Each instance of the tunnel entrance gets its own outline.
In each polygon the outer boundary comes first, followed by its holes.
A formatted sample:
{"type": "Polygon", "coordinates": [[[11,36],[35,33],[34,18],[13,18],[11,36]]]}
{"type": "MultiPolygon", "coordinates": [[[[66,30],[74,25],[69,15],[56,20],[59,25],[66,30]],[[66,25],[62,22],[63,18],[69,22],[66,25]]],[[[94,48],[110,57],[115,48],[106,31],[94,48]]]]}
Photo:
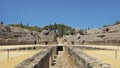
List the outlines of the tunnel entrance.
{"type": "Polygon", "coordinates": [[[56,60],[58,55],[62,53],[60,52],[63,52],[63,46],[56,46],[56,57],[55,55],[53,62],[52,60],[52,65],[53,67],[56,63],[56,60]]]}
{"type": "Polygon", "coordinates": [[[63,46],[57,46],[56,49],[56,55],[60,54],[59,53],[59,51],[63,51],[63,46]]]}
{"type": "Polygon", "coordinates": [[[63,46],[57,46],[57,51],[63,51],[63,46]]]}

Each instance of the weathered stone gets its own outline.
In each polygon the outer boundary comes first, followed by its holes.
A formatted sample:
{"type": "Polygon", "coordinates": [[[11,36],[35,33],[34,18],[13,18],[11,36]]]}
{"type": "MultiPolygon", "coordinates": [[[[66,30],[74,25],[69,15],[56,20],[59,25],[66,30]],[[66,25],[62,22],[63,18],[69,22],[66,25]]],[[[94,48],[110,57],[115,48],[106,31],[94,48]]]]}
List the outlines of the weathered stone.
{"type": "Polygon", "coordinates": [[[96,58],[89,56],[81,51],[82,50],[72,47],[67,47],[66,45],[66,48],[68,52],[69,55],[70,53],[70,58],[74,58],[72,59],[71,59],[74,64],[75,64],[75,68],[110,68],[110,65],[106,63],[104,63],[100,61],[99,62],[96,58]]]}
{"type": "Polygon", "coordinates": [[[88,34],[82,33],[85,35],[81,35],[79,34],[79,37],[78,34],[77,36],[78,33],[77,34],[73,35],[71,35],[73,36],[69,35],[63,37],[63,42],[68,44],[72,44],[74,41],[74,44],[83,44],[81,45],[85,44],[90,45],[88,44],[93,45],[117,45],[120,43],[117,41],[120,41],[120,34],[119,36],[120,32],[120,24],[117,25],[109,26],[97,29],[92,29],[84,31],[82,31],[87,33],[88,34]],[[77,37],[78,36],[78,38],[75,37],[77,37]]]}
{"type": "Polygon", "coordinates": [[[41,33],[36,31],[32,31],[27,29],[16,27],[8,26],[0,25],[0,38],[1,42],[0,40],[0,45],[14,45],[19,44],[17,45],[24,44],[54,44],[58,41],[56,41],[56,37],[55,33],[48,32],[47,30],[43,30],[41,33]]]}
{"type": "Polygon", "coordinates": [[[54,56],[56,55],[52,53],[56,53],[56,51],[55,49],[54,51],[55,47],[48,47],[48,48],[42,51],[41,51],[34,55],[30,58],[27,59],[15,66],[15,68],[50,68],[49,65],[49,63],[52,63],[49,61],[54,59],[49,59],[49,57],[54,56]]]}
{"type": "Polygon", "coordinates": [[[43,30],[42,33],[44,35],[49,35],[49,31],[47,30],[43,30]]]}

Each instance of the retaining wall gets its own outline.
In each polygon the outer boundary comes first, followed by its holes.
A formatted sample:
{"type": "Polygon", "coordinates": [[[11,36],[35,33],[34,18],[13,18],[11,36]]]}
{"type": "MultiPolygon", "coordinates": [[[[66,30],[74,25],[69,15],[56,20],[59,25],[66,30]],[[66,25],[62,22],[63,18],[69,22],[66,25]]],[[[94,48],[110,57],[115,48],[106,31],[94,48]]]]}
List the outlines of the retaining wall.
{"type": "Polygon", "coordinates": [[[84,44],[83,41],[81,41],[77,40],[78,41],[74,40],[76,41],[72,41],[75,43],[73,44],[72,43],[71,41],[66,41],[68,42],[63,41],[63,43],[66,43],[68,45],[106,45],[111,46],[111,45],[118,46],[119,45],[120,47],[120,40],[100,40],[96,41],[98,40],[90,41],[84,41],[84,44]]]}
{"type": "Polygon", "coordinates": [[[98,61],[97,59],[87,55],[87,54],[84,53],[79,49],[73,47],[69,47],[67,46],[65,47],[69,55],[69,58],[71,58],[72,63],[75,67],[76,68],[110,68],[110,65],[106,63],[101,62],[103,61],[98,61]]]}
{"type": "Polygon", "coordinates": [[[78,48],[82,50],[113,50],[115,49],[103,48],[96,47],[86,46],[71,46],[77,48],[78,48]]]}
{"type": "Polygon", "coordinates": [[[15,68],[50,68],[50,67],[52,63],[51,59],[52,61],[53,59],[55,54],[53,53],[56,53],[56,47],[54,46],[52,47],[50,47],[42,51],[41,51],[34,55],[30,58],[27,59],[15,66],[15,68]]]}
{"type": "Polygon", "coordinates": [[[120,41],[118,40],[103,40],[99,41],[85,41],[85,43],[83,44],[90,45],[109,45],[107,46],[113,45],[118,46],[120,43],[120,41]]]}

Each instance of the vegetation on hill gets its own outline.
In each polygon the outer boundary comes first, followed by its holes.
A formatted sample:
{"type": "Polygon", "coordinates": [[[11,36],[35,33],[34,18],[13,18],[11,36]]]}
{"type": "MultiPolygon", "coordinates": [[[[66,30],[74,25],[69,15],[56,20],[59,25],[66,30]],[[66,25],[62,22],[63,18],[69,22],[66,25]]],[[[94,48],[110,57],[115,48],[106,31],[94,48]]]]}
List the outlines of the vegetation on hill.
{"type": "Polygon", "coordinates": [[[54,23],[52,26],[51,24],[44,27],[41,29],[46,29],[50,31],[50,32],[54,32],[58,34],[59,37],[61,37],[66,34],[70,33],[72,29],[72,27],[62,24],[58,24],[54,23]]]}
{"type": "Polygon", "coordinates": [[[114,25],[120,24],[120,21],[117,21],[114,25]]]}
{"type": "Polygon", "coordinates": [[[36,26],[29,26],[29,23],[26,24],[28,25],[23,25],[22,22],[21,23],[15,24],[7,24],[10,26],[19,27],[31,30],[41,32],[43,30],[49,30],[51,32],[55,32],[59,37],[63,37],[61,36],[68,34],[72,32],[73,34],[72,30],[74,29],[72,27],[62,24],[56,24],[56,23],[44,26],[43,28],[36,26]]]}
{"type": "Polygon", "coordinates": [[[29,24],[25,25],[24,26],[21,22],[20,24],[8,24],[9,26],[18,27],[19,27],[31,30],[41,32],[42,31],[41,27],[35,26],[29,26],[29,24]]]}
{"type": "Polygon", "coordinates": [[[116,21],[114,24],[110,25],[108,24],[109,25],[105,25],[102,27],[112,26],[112,25],[116,25],[120,24],[120,21],[116,21]]]}

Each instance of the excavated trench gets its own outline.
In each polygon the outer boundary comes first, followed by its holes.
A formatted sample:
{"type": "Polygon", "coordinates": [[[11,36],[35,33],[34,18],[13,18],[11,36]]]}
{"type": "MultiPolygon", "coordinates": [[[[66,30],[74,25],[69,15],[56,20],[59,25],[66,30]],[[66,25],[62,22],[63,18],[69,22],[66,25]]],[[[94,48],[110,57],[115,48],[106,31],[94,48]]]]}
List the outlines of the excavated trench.
{"type": "Polygon", "coordinates": [[[57,48],[56,53],[57,51],[56,58],[52,60],[54,60],[53,64],[54,63],[51,67],[52,68],[110,68],[110,65],[106,63],[104,63],[100,61],[95,58],[88,55],[81,51],[84,49],[99,50],[106,50],[103,48],[95,48],[91,47],[93,48],[85,47],[79,47],[81,46],[77,47],[73,46],[74,47],[66,46],[58,46],[57,45],[56,50],[57,48]]]}
{"type": "Polygon", "coordinates": [[[65,55],[64,47],[62,46],[58,46],[56,47],[57,51],[56,49],[57,53],[56,56],[53,60],[53,66],[52,64],[51,68],[71,68],[72,67],[69,63],[68,55],[66,53],[65,55]]]}
{"type": "MultiPolygon", "coordinates": [[[[68,46],[58,45],[56,46],[50,46],[43,51],[39,52],[33,56],[25,60],[19,64],[14,67],[17,68],[110,68],[110,65],[106,63],[104,63],[98,60],[97,59],[86,54],[81,51],[81,48],[77,47],[68,46]]],[[[91,48],[94,49],[96,48],[91,48]]]]}

